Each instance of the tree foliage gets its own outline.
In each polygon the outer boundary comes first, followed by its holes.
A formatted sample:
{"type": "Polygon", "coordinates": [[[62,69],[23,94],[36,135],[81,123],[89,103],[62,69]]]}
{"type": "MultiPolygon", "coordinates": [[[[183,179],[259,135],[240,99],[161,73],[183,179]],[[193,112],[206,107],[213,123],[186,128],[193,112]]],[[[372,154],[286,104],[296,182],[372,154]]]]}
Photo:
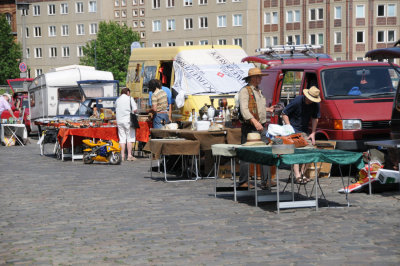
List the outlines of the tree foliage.
{"type": "Polygon", "coordinates": [[[113,73],[114,79],[119,80],[121,85],[125,85],[126,74],[131,52],[130,46],[132,42],[140,40],[139,34],[126,26],[122,26],[115,22],[100,22],[99,29],[96,40],[89,41],[83,49],[84,57],[81,58],[80,63],[86,65],[95,66],[97,70],[109,71],[113,73]]]}
{"type": "Polygon", "coordinates": [[[7,79],[18,78],[19,76],[19,67],[20,59],[22,58],[22,54],[21,45],[15,42],[12,33],[11,28],[4,14],[0,14],[0,67],[0,84],[7,84],[7,79]]]}

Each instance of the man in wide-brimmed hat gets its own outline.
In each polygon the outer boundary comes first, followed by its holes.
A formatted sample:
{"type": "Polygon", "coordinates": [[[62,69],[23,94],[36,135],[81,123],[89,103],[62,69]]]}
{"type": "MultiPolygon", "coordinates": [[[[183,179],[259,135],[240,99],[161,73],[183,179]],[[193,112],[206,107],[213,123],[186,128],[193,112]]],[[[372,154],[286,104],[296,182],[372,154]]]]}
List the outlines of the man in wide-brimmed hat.
{"type": "MultiPolygon", "coordinates": [[[[242,123],[241,130],[241,143],[243,144],[247,142],[248,133],[256,132],[261,133],[262,141],[267,142],[265,131],[265,124],[267,121],[267,112],[273,112],[275,107],[266,107],[266,98],[262,95],[262,91],[259,87],[262,77],[269,74],[262,73],[261,68],[250,68],[247,75],[244,79],[248,84],[239,91],[239,104],[242,123]]],[[[245,162],[240,162],[240,172],[239,187],[248,187],[248,170],[249,164],[245,162]]],[[[266,173],[267,169],[266,167],[263,172],[266,173]]]]}
{"type": "MultiPolygon", "coordinates": [[[[319,103],[321,102],[320,94],[320,90],[316,86],[312,86],[311,88],[303,90],[303,94],[296,97],[282,112],[282,117],[285,124],[290,125],[295,129],[295,133],[306,133],[306,139],[310,140],[313,145],[315,144],[315,139],[316,129],[320,115],[320,107],[319,103]],[[311,134],[309,128],[309,123],[311,119],[311,134]]],[[[305,183],[309,181],[306,177],[305,179],[300,172],[299,165],[294,165],[293,169],[295,174],[296,180],[301,183],[305,183]]]]}

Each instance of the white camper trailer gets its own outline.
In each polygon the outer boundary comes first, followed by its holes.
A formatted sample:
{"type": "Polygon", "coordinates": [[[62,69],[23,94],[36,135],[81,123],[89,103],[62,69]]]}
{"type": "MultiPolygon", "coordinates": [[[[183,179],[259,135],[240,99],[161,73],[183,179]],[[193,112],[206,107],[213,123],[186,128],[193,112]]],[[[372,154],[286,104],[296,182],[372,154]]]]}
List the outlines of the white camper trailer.
{"type": "MultiPolygon", "coordinates": [[[[79,87],[77,82],[84,80],[113,80],[113,75],[111,72],[95,70],[95,67],[76,65],[72,65],[53,69],[47,73],[41,75],[36,78],[35,79],[28,88],[32,131],[36,131],[38,130],[37,126],[32,123],[37,119],[41,118],[43,119],[65,115],[75,115],[78,111],[83,98],[84,93],[79,87]]],[[[110,97],[115,96],[115,92],[110,88],[100,93],[104,97],[110,97]]]]}

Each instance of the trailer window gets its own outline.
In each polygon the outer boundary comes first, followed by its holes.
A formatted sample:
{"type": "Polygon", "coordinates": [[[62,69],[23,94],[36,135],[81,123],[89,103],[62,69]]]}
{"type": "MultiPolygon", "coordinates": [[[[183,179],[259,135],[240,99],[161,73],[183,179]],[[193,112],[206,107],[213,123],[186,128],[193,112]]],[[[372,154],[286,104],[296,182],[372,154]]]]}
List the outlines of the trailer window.
{"type": "Polygon", "coordinates": [[[76,101],[80,102],[81,100],[81,93],[79,89],[77,88],[59,88],[58,93],[58,97],[59,101],[76,101]]]}
{"type": "Polygon", "coordinates": [[[145,66],[144,71],[143,88],[143,93],[149,93],[148,84],[151,79],[155,79],[156,76],[157,66],[145,66]]]}

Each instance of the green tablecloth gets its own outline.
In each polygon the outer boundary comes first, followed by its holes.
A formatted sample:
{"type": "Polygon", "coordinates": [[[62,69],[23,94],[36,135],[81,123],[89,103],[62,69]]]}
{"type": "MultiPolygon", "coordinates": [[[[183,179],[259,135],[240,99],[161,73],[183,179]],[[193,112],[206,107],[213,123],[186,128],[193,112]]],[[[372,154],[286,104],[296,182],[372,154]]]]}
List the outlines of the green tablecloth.
{"type": "Polygon", "coordinates": [[[345,165],[350,164],[354,164],[359,170],[365,166],[362,157],[362,153],[339,150],[308,149],[295,149],[295,153],[291,154],[280,155],[272,154],[272,147],[240,147],[236,149],[237,157],[241,160],[252,163],[267,165],[275,165],[286,164],[290,165],[295,164],[301,164],[319,162],[325,162],[345,165]]]}

